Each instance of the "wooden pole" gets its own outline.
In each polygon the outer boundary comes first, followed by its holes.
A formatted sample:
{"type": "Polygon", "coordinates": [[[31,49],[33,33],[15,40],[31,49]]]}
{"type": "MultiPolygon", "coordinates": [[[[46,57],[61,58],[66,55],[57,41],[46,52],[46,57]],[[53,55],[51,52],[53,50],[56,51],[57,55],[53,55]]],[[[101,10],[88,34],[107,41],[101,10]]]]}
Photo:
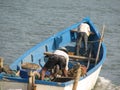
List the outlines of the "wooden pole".
{"type": "Polygon", "coordinates": [[[103,27],[101,34],[100,41],[98,46],[97,57],[96,55],[95,66],[97,64],[99,57],[100,50],[102,41],[104,36],[104,32],[105,26],[104,24],[103,27]]]}
{"type": "MultiPolygon", "coordinates": [[[[87,60],[88,59],[95,60],[95,58],[91,58],[82,56],[70,55],[69,54],[69,58],[74,59],[83,59],[87,60]]],[[[45,52],[44,54],[49,56],[50,55],[54,54],[50,52],[45,52]]]]}
{"type": "Polygon", "coordinates": [[[3,59],[4,58],[0,57],[0,68],[3,68],[3,59]]]}
{"type": "Polygon", "coordinates": [[[3,72],[3,59],[4,58],[0,57],[0,73],[3,72]]]}
{"type": "Polygon", "coordinates": [[[32,90],[32,72],[31,70],[28,74],[29,78],[28,86],[27,90],[32,90]]]}
{"type": "Polygon", "coordinates": [[[33,73],[32,78],[32,90],[36,90],[35,79],[35,75],[33,73]]]}
{"type": "Polygon", "coordinates": [[[34,74],[31,70],[28,74],[29,77],[28,88],[27,90],[36,90],[35,79],[35,78],[34,74]]]}
{"type": "Polygon", "coordinates": [[[76,77],[75,77],[72,90],[77,90],[78,83],[81,75],[81,67],[80,65],[77,71],[76,77]]]}

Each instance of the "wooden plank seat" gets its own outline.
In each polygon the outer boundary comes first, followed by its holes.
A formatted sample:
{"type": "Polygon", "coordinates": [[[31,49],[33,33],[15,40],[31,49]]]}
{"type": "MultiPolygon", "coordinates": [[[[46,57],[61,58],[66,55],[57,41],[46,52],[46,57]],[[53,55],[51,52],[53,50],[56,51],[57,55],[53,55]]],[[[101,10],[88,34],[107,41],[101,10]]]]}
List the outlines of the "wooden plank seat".
{"type": "MultiPolygon", "coordinates": [[[[91,61],[95,61],[95,58],[91,58],[91,57],[84,57],[84,56],[71,55],[70,53],[69,58],[74,59],[74,60],[83,60],[86,61],[87,60],[90,59],[91,61]]],[[[50,55],[54,54],[52,52],[45,52],[44,54],[49,56],[50,55]]],[[[71,52],[70,52],[71,53],[71,52]]]]}

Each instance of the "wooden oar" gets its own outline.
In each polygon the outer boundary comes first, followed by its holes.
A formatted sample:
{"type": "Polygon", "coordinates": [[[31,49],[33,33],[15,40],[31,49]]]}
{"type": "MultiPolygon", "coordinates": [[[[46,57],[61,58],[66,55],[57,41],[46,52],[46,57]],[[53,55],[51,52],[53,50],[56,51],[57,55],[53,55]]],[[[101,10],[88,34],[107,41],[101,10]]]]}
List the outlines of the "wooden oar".
{"type": "Polygon", "coordinates": [[[103,29],[102,30],[100,39],[101,39],[98,46],[97,57],[96,55],[95,66],[97,64],[99,57],[100,50],[103,39],[104,35],[105,25],[103,25],[103,29]]]}

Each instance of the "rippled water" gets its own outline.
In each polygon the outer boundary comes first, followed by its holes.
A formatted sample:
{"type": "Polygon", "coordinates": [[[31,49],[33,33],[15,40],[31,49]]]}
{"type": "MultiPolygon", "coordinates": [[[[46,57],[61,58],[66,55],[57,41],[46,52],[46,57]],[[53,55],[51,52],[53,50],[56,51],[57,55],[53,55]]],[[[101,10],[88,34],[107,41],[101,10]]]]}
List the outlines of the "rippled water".
{"type": "Polygon", "coordinates": [[[107,56],[105,64],[104,64],[97,83],[95,90],[120,90],[120,61],[119,57],[120,49],[120,38],[119,40],[120,34],[120,21],[120,0],[0,0],[0,56],[4,57],[5,61],[3,61],[7,64],[11,63],[15,60],[27,50],[36,44],[40,42],[59,31],[66,28],[71,25],[79,21],[84,17],[89,16],[95,24],[97,28],[101,31],[103,23],[106,27],[105,30],[105,37],[104,42],[106,43],[107,49],[107,56]]]}

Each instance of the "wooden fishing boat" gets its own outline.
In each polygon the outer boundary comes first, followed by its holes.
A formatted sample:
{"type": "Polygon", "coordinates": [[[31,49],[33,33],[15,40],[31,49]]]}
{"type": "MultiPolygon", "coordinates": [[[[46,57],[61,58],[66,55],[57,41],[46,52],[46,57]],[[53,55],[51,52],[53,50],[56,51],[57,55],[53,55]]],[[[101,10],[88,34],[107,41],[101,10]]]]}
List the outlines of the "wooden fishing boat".
{"type": "Polygon", "coordinates": [[[98,77],[102,66],[105,60],[106,56],[106,49],[105,45],[102,41],[103,37],[103,31],[101,35],[88,16],[81,21],[59,32],[40,43],[35,46],[26,52],[20,57],[11,64],[10,67],[11,71],[17,71],[21,72],[21,75],[19,76],[2,73],[0,75],[0,86],[1,90],[43,90],[76,90],[72,88],[75,87],[76,89],[77,90],[89,90],[93,89],[98,77]],[[80,63],[80,65],[84,65],[87,67],[87,71],[85,76],[81,76],[81,78],[79,74],[77,81],[76,81],[72,78],[68,77],[69,78],[59,78],[54,81],[34,79],[34,74],[33,76],[31,75],[33,71],[37,70],[38,68],[41,69],[44,65],[46,63],[47,59],[46,55],[52,54],[52,52],[61,47],[66,47],[68,50],[70,59],[69,64],[69,69],[73,67],[75,63],[80,63]],[[75,50],[75,46],[77,35],[77,31],[75,30],[78,26],[78,25],[82,23],[83,22],[87,22],[90,26],[91,31],[95,34],[90,35],[89,37],[88,46],[89,48],[88,55],[84,56],[83,53],[83,48],[80,49],[80,51],[81,55],[79,56],[74,55],[75,50]],[[38,66],[36,66],[34,68],[34,64],[38,66]],[[26,64],[31,64],[30,66],[26,64]],[[77,85],[75,86],[76,83],[75,82],[77,82],[77,85]],[[23,68],[24,66],[24,70],[23,68]]]}

